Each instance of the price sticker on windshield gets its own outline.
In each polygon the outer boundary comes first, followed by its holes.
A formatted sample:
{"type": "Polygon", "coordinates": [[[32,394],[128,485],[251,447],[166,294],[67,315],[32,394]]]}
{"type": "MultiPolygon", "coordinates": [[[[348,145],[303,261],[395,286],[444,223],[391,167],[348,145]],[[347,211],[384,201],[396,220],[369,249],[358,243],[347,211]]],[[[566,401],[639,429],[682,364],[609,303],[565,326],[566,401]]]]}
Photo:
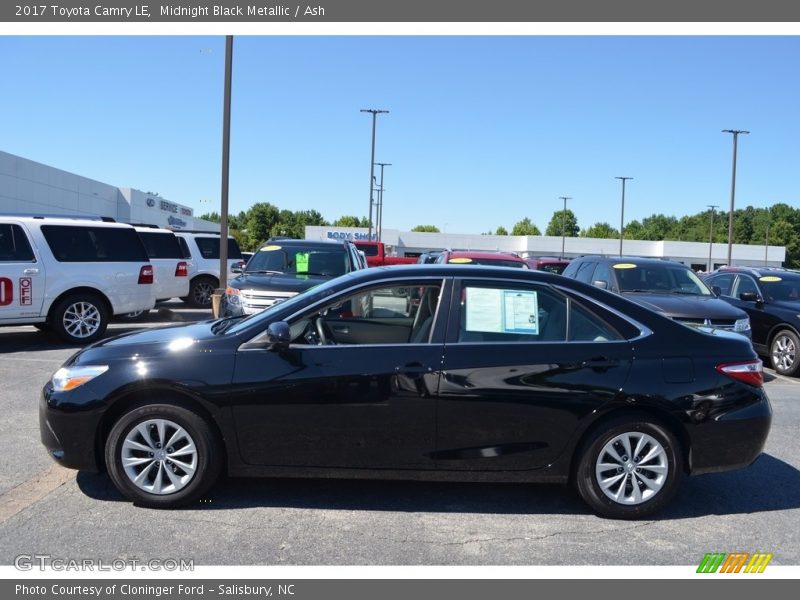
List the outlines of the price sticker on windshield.
{"type": "Polygon", "coordinates": [[[615,269],[632,269],[637,267],[637,265],[632,263],[618,263],[613,265],[614,270],[615,269]]]}
{"type": "Polygon", "coordinates": [[[281,246],[277,245],[270,245],[260,248],[260,251],[265,252],[281,250],[282,248],[281,246]]]}
{"type": "Polygon", "coordinates": [[[464,264],[471,263],[472,259],[471,258],[463,257],[455,257],[457,258],[452,258],[447,262],[454,264],[464,264]]]}

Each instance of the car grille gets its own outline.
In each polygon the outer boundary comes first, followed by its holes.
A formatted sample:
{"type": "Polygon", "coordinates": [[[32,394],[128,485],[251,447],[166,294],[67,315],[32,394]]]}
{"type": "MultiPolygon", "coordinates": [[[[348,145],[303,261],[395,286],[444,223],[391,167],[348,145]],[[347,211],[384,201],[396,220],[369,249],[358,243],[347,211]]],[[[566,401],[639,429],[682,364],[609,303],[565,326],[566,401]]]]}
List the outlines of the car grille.
{"type": "Polygon", "coordinates": [[[240,298],[243,308],[247,308],[255,310],[262,310],[270,307],[279,302],[290,298],[298,294],[295,292],[288,292],[253,290],[240,290],[240,298]]]}
{"type": "Polygon", "coordinates": [[[717,319],[695,318],[676,318],[675,320],[682,323],[689,324],[701,325],[732,331],[734,331],[735,325],[735,319],[717,319]]]}

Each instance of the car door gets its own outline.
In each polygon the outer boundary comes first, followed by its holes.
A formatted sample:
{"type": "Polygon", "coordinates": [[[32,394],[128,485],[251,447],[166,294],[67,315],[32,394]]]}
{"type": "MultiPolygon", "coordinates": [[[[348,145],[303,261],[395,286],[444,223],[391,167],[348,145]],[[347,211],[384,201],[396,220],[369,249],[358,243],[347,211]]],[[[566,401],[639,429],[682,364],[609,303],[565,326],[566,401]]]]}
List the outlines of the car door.
{"type": "Polygon", "coordinates": [[[545,467],[559,456],[580,420],[600,405],[613,399],[626,381],[633,359],[631,344],[584,299],[580,301],[552,287],[527,282],[467,280],[455,285],[438,401],[437,464],[441,470],[519,470],[545,467]]]}
{"type": "Polygon", "coordinates": [[[22,225],[17,223],[0,223],[0,322],[10,322],[40,317],[45,291],[45,278],[44,265],[37,257],[22,225]]]}
{"type": "Polygon", "coordinates": [[[445,298],[449,292],[440,277],[439,281],[417,280],[375,286],[331,298],[329,302],[305,312],[301,311],[288,319],[293,340],[286,351],[276,352],[260,347],[257,338],[238,351],[234,376],[233,408],[241,457],[248,464],[299,467],[425,469],[434,467],[431,456],[435,446],[435,396],[439,378],[448,301],[442,300],[445,311],[440,314],[438,301],[427,302],[427,298],[445,298]],[[398,290],[422,287],[427,293],[425,308],[405,302],[398,290]],[[382,310],[372,333],[368,333],[376,307],[382,310]],[[387,324],[391,310],[397,312],[395,325],[387,324]],[[393,331],[380,338],[389,326],[393,331]]]}

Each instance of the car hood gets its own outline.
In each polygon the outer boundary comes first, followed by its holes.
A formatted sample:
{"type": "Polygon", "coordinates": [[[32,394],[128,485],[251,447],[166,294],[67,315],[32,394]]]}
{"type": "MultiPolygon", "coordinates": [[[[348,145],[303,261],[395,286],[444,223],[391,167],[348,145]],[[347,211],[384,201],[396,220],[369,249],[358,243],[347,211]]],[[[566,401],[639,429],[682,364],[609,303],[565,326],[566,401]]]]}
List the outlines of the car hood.
{"type": "Polygon", "coordinates": [[[674,319],[694,319],[698,318],[709,319],[741,319],[747,316],[745,312],[714,296],[695,296],[663,293],[623,292],[622,295],[626,298],[648,308],[665,314],[674,319]]]}
{"type": "Polygon", "coordinates": [[[86,364],[95,363],[99,360],[128,359],[145,356],[165,356],[177,353],[207,352],[221,343],[223,338],[212,333],[212,326],[215,321],[205,321],[203,322],[155,328],[136,331],[104,339],[85,348],[72,357],[66,364],[86,364]]]}
{"type": "Polygon", "coordinates": [[[281,273],[279,274],[252,274],[244,273],[229,282],[229,286],[239,290],[248,289],[289,292],[294,292],[299,293],[329,280],[333,277],[325,276],[281,273]]]}

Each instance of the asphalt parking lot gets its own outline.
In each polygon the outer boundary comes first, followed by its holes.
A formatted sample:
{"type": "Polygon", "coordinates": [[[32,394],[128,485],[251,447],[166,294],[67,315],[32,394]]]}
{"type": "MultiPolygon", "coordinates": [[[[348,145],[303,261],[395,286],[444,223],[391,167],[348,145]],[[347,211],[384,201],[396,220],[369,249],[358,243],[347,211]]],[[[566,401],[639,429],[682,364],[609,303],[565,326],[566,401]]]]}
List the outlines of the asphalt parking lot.
{"type": "MultiPolygon", "coordinates": [[[[477,484],[321,480],[226,480],[203,503],[192,509],[160,511],[134,507],[117,493],[107,477],[62,469],[50,460],[39,441],[37,406],[40,388],[75,348],[61,344],[55,337],[30,327],[0,328],[0,404],[4,418],[0,423],[0,564],[10,565],[19,554],[46,554],[67,559],[168,558],[193,559],[196,565],[671,565],[698,564],[706,552],[773,552],[773,564],[800,565],[800,443],[800,381],[768,374],[766,388],[774,407],[773,426],[764,455],[748,470],[685,479],[678,497],[657,519],[637,522],[608,521],[594,516],[571,490],[553,485],[477,484]]],[[[209,314],[172,301],[153,312],[143,326],[205,319],[209,314]]],[[[111,324],[109,334],[131,330],[130,324],[111,324]]]]}

